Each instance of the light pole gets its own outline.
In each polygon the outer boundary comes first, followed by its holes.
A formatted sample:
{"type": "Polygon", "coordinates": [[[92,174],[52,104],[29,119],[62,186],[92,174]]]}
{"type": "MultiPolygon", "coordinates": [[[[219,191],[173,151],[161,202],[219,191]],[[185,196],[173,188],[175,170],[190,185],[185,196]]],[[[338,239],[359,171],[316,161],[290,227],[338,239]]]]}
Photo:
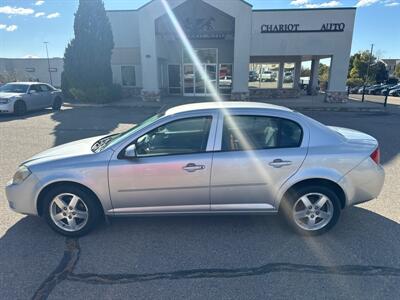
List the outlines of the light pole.
{"type": "Polygon", "coordinates": [[[51,72],[50,67],[50,63],[48,51],[48,42],[44,42],[46,49],[47,59],[48,65],[48,69],[50,81],[51,85],[53,85],[51,72]]]}
{"type": "Polygon", "coordinates": [[[362,97],[362,102],[364,102],[365,94],[365,86],[366,82],[368,79],[369,73],[372,57],[373,50],[374,44],[371,44],[371,48],[370,52],[369,63],[368,63],[366,76],[364,80],[363,90],[362,97]]]}

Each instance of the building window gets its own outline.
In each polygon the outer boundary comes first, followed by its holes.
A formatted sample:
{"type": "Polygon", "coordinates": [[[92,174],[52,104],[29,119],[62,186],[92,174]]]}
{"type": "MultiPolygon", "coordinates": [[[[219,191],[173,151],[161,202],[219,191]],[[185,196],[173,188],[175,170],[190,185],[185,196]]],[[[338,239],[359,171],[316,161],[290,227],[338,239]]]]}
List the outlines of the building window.
{"type": "Polygon", "coordinates": [[[284,63],[283,75],[282,86],[284,88],[291,89],[294,87],[295,69],[295,63],[284,63]]]}
{"type": "Polygon", "coordinates": [[[121,66],[121,71],[122,85],[125,86],[136,86],[135,67],[133,66],[121,66]]]}
{"type": "Polygon", "coordinates": [[[169,90],[169,94],[181,94],[181,70],[180,65],[168,65],[168,74],[169,90]]]}
{"type": "Polygon", "coordinates": [[[232,73],[232,64],[220,64],[219,67],[219,90],[220,94],[231,94],[232,86],[232,78],[233,80],[232,73]]]}
{"type": "Polygon", "coordinates": [[[278,83],[280,74],[279,73],[279,69],[280,63],[254,63],[249,65],[249,88],[273,89],[278,88],[278,83]]]}
{"type": "MultiPolygon", "coordinates": [[[[217,49],[209,48],[211,49],[206,48],[202,49],[201,48],[199,49],[195,49],[195,53],[201,63],[206,63],[208,64],[217,63],[217,59],[218,53],[217,49]]],[[[183,62],[186,63],[192,63],[191,57],[190,56],[187,52],[185,48],[183,54],[183,62]]]]}

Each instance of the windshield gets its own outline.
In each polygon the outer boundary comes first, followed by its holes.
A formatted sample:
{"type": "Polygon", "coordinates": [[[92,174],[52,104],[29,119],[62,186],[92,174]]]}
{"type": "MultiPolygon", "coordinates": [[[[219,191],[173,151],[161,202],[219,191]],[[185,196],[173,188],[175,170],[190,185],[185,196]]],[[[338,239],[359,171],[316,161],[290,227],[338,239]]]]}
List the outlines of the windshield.
{"type": "Polygon", "coordinates": [[[4,86],[0,87],[0,92],[9,93],[26,93],[28,89],[29,85],[25,84],[5,84],[4,86]]]}
{"type": "Polygon", "coordinates": [[[104,150],[118,143],[133,133],[158,120],[159,119],[164,116],[164,113],[160,113],[153,116],[147,119],[141,123],[136,125],[130,129],[124,132],[115,134],[112,134],[102,138],[94,143],[91,148],[93,152],[99,152],[104,150]]]}

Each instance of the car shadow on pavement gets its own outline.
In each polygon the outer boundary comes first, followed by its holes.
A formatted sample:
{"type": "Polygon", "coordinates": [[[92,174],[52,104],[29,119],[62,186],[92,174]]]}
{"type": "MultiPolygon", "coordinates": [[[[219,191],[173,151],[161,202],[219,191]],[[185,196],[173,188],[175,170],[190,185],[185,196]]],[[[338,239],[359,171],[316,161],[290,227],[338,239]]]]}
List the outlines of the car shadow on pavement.
{"type": "Polygon", "coordinates": [[[110,133],[114,131],[122,131],[130,128],[149,117],[157,112],[158,108],[127,108],[110,107],[104,108],[79,107],[81,108],[64,109],[55,113],[51,116],[53,120],[57,122],[54,128],[53,133],[55,137],[54,146],[55,146],[81,139],[110,133]],[[119,129],[120,124],[126,125],[123,128],[119,129]]]}
{"type": "Polygon", "coordinates": [[[20,116],[13,114],[0,114],[0,123],[2,122],[6,122],[18,120],[23,120],[28,119],[39,116],[46,115],[53,113],[55,112],[51,109],[43,109],[41,110],[36,110],[27,112],[25,115],[20,116]]]}
{"type": "MultiPolygon", "coordinates": [[[[110,226],[103,225],[87,236],[79,239],[66,239],[50,231],[42,220],[35,217],[25,217],[10,228],[0,240],[1,289],[4,298],[26,298],[35,295],[34,299],[44,299],[54,291],[56,297],[68,297],[68,291],[58,286],[65,284],[94,284],[108,286],[156,281],[162,285],[162,280],[232,279],[240,277],[242,281],[257,276],[280,276],[297,273],[303,279],[307,276],[318,275],[319,280],[334,275],[334,280],[324,284],[327,289],[344,289],[341,295],[374,298],[387,292],[388,285],[371,290],[362,288],[361,281],[371,277],[374,281],[385,280],[386,284],[390,278],[400,279],[400,257],[396,254],[400,246],[400,224],[370,211],[355,206],[344,211],[338,225],[331,231],[324,235],[316,237],[304,237],[293,233],[275,216],[201,216],[179,217],[145,217],[112,219],[110,226]]],[[[312,289],[314,283],[306,280],[298,289],[312,289]]],[[[252,288],[267,289],[263,284],[252,288]]]]}

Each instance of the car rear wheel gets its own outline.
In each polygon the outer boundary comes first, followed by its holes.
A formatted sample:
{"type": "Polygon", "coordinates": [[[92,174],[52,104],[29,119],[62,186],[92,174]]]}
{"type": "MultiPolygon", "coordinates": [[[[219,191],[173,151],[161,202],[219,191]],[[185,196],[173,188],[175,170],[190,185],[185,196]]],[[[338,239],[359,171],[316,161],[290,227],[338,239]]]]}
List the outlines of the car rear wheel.
{"type": "Polygon", "coordinates": [[[19,100],[15,102],[14,107],[14,113],[19,116],[20,116],[24,115],[27,111],[27,108],[25,102],[21,100],[19,100]]]}
{"type": "Polygon", "coordinates": [[[327,187],[321,186],[310,186],[297,189],[284,200],[284,204],[282,206],[283,213],[290,225],[296,232],[307,235],[318,235],[324,233],[332,228],[337,222],[339,218],[341,210],[340,205],[340,201],[338,197],[332,190],[327,187]]]}
{"type": "Polygon", "coordinates": [[[44,197],[43,216],[51,228],[60,234],[71,237],[77,237],[85,235],[93,229],[99,222],[101,220],[102,212],[95,198],[85,190],[75,186],[59,186],[49,191],[44,197]]]}
{"type": "Polygon", "coordinates": [[[60,97],[56,97],[53,103],[52,108],[54,110],[60,110],[62,105],[62,99],[60,97]]]}

